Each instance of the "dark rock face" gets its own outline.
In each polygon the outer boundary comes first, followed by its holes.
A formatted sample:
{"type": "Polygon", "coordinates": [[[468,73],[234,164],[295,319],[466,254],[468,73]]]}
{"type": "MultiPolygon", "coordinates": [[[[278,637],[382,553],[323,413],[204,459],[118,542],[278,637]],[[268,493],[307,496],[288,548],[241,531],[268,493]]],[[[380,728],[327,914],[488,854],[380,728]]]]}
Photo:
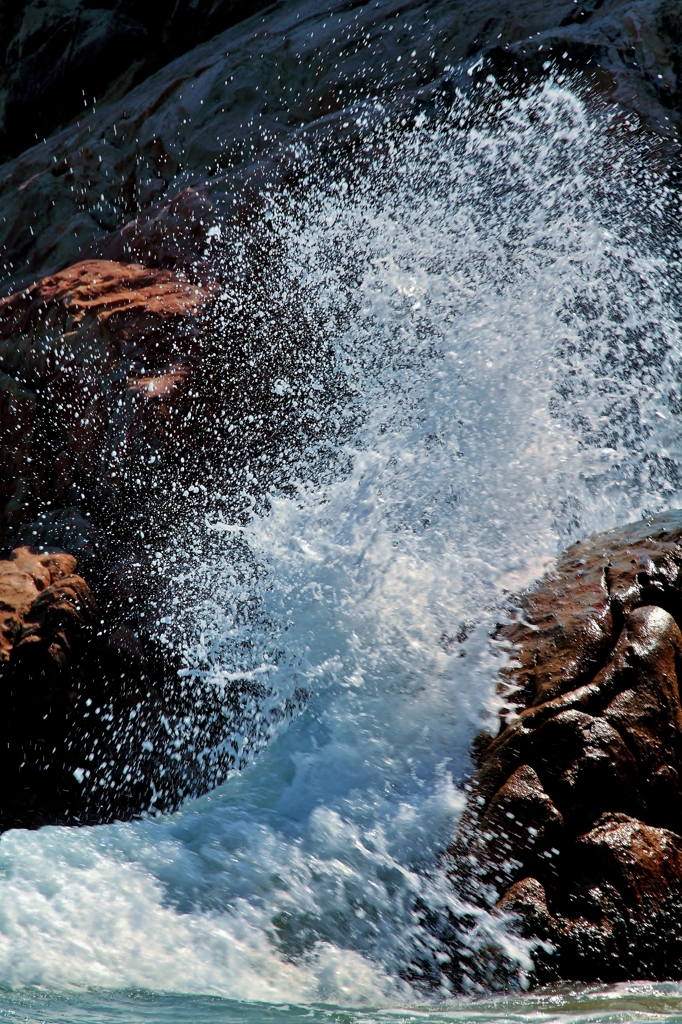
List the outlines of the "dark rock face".
{"type": "Polygon", "coordinates": [[[78,264],[0,303],[0,534],[6,552],[20,544],[0,566],[4,623],[0,647],[0,675],[6,703],[0,731],[0,827],[111,819],[175,805],[190,784],[159,749],[163,716],[178,711],[173,660],[159,656],[144,626],[144,602],[149,593],[151,548],[177,510],[184,474],[183,453],[196,449],[207,423],[194,415],[203,410],[193,391],[203,350],[200,318],[212,294],[209,285],[191,284],[170,271],[100,260],[78,264]]]}
{"type": "Polygon", "coordinates": [[[161,66],[268,5],[268,0],[219,0],[206,4],[191,0],[180,0],[171,5],[153,0],[119,0],[97,3],[66,0],[7,0],[0,13],[0,51],[4,56],[0,78],[0,162],[15,156],[87,110],[96,102],[119,98],[161,66]]]}
{"type": "Polygon", "coordinates": [[[131,508],[142,485],[135,482],[142,466],[146,466],[144,489],[175,459],[191,444],[191,382],[203,354],[199,315],[211,296],[211,288],[186,282],[171,271],[100,260],[80,263],[0,302],[0,532],[4,538],[15,538],[19,528],[52,507],[91,506],[101,510],[124,497],[131,508]]]}
{"type": "MultiPolygon", "coordinates": [[[[356,100],[390,98],[414,111],[437,93],[473,82],[464,72],[449,72],[450,86],[445,85],[446,69],[484,55],[496,73],[523,77],[544,75],[543,67],[549,58],[566,72],[587,68],[589,81],[606,96],[640,113],[644,123],[668,138],[676,136],[679,112],[682,29],[676,0],[607,0],[601,5],[576,5],[571,0],[467,3],[382,0],[378,3],[320,5],[312,0],[299,0],[240,23],[167,65],[121,98],[113,96],[95,111],[83,108],[83,119],[3,165],[0,177],[0,233],[6,293],[88,256],[130,260],[155,266],[182,267],[197,259],[197,220],[208,224],[233,209],[233,199],[242,200],[246,180],[281,181],[295,158],[283,159],[279,148],[304,130],[352,137],[355,121],[345,114],[356,100]],[[168,247],[144,246],[150,232],[158,238],[166,232],[172,237],[168,247]],[[188,188],[196,201],[187,205],[188,188]]],[[[79,102],[95,93],[85,74],[79,78],[79,102]]],[[[61,10],[55,0],[44,11],[61,10]]],[[[48,111],[54,89],[43,100],[48,111]]],[[[48,75],[52,58],[43,61],[48,75]]]]}
{"type": "MultiPolygon", "coordinates": [[[[111,638],[102,639],[99,608],[89,585],[77,572],[77,561],[71,554],[19,546],[0,566],[0,681],[5,709],[0,726],[0,828],[54,822],[90,821],[96,808],[98,818],[116,816],[137,808],[141,794],[133,792],[140,782],[136,768],[113,772],[119,789],[101,793],[102,761],[106,764],[113,752],[117,718],[133,709],[141,710],[149,693],[141,695],[130,688],[129,653],[117,649],[111,638]]],[[[142,675],[136,689],[144,691],[142,675]]]]}
{"type": "MultiPolygon", "coordinates": [[[[252,729],[239,718],[247,697],[259,699],[257,683],[239,679],[211,701],[180,681],[178,656],[153,639],[164,582],[156,552],[166,546],[174,524],[194,518],[217,489],[220,495],[219,515],[234,523],[251,515],[271,483],[282,489],[291,486],[290,461],[300,460],[310,440],[328,429],[323,400],[314,407],[303,402],[297,385],[336,371],[328,401],[336,401],[345,384],[329,360],[327,343],[308,330],[292,306],[278,338],[265,337],[270,322],[245,324],[241,308],[273,301],[265,254],[261,249],[260,281],[230,281],[238,321],[232,322],[215,283],[189,279],[178,272],[107,260],[83,261],[0,302],[0,538],[12,594],[21,580],[19,604],[7,601],[6,664],[0,664],[0,682],[8,701],[0,730],[0,827],[57,821],[92,822],[168,809],[218,783],[237,762],[224,737],[252,729]],[[69,607],[78,611],[57,642],[55,630],[69,607]],[[292,384],[282,394],[272,386],[284,372],[292,384]],[[54,561],[68,581],[46,576],[54,561]]],[[[293,285],[287,301],[296,303],[293,285]]]]}
{"type": "Polygon", "coordinates": [[[537,588],[522,599],[517,620],[502,630],[502,638],[515,646],[516,661],[508,671],[504,689],[511,703],[497,738],[479,741],[480,760],[451,855],[451,881],[473,902],[512,915],[522,933],[545,943],[535,951],[538,979],[615,980],[640,977],[661,979],[682,976],[682,715],[679,687],[682,656],[682,515],[672,514],[574,544],[537,588]]]}

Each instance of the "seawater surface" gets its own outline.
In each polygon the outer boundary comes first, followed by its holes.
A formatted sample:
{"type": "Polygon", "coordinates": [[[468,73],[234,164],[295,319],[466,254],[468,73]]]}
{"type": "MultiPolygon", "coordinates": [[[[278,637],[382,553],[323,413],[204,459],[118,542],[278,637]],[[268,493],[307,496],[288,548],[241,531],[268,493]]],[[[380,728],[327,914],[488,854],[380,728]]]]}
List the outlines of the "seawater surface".
{"type": "MultiPolygon", "coordinates": [[[[238,717],[226,705],[222,749],[210,749],[190,714],[176,746],[208,761],[229,752],[243,769],[172,816],[95,828],[13,831],[0,837],[0,1012],[7,1020],[253,1021],[650,1020],[681,1015],[677,986],[637,984],[485,999],[476,995],[474,973],[462,977],[459,1001],[448,970],[449,952],[424,928],[418,906],[459,919],[464,911],[439,862],[463,806],[471,740],[480,727],[493,725],[503,699],[494,685],[506,655],[493,640],[495,625],[508,615],[513,594],[530,585],[572,539],[681,504],[679,216],[677,181],[631,123],[585,101],[566,83],[549,82],[521,97],[458,102],[438,115],[399,125],[367,120],[369,151],[316,175],[314,158],[301,189],[266,196],[264,217],[279,260],[262,302],[242,311],[239,296],[227,289],[215,336],[234,346],[238,313],[260,324],[263,347],[290,315],[293,290],[301,336],[316,332],[328,342],[320,365],[287,363],[268,385],[278,394],[295,393],[310,422],[323,420],[287,471],[287,487],[249,464],[239,516],[220,495],[205,495],[158,556],[160,577],[168,581],[158,636],[182,652],[184,686],[203,706],[248,681],[238,717]],[[421,964],[431,981],[422,988],[404,981],[408,965],[421,964]],[[254,481],[268,500],[254,500],[254,481]]],[[[527,944],[480,912],[460,932],[473,962],[481,945],[498,944],[523,989],[531,966],[527,944]]],[[[214,259],[238,262],[244,240],[226,228],[214,259]]]]}

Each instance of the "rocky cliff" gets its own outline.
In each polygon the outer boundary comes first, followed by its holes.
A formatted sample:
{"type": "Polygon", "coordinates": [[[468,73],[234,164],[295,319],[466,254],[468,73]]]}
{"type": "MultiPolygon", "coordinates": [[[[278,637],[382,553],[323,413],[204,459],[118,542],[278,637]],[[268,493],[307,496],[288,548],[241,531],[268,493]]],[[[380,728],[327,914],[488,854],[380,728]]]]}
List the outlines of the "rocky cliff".
{"type": "MultiPolygon", "coordinates": [[[[177,59],[121,97],[86,109],[79,120],[0,168],[0,233],[6,293],[89,255],[169,267],[196,260],[201,250],[200,232],[250,195],[245,184],[251,179],[256,189],[289,173],[296,158],[280,148],[304,129],[320,137],[330,132],[349,139],[359,131],[345,113],[355,102],[375,99],[414,107],[431,101],[435,92],[471,83],[460,62],[483,71],[478,59],[485,54],[497,74],[542,75],[548,61],[567,71],[583,69],[593,85],[626,107],[640,112],[644,122],[665,137],[676,137],[680,103],[681,16],[676,0],[608,0],[590,6],[562,0],[550,5],[534,0],[513,4],[490,0],[476,5],[442,0],[430,4],[384,0],[379,3],[320,5],[309,0],[289,0],[224,32],[177,59]]],[[[83,82],[88,101],[94,89],[83,82]]]]}
{"type": "Polygon", "coordinates": [[[268,6],[268,0],[215,0],[206,4],[191,0],[174,0],[173,4],[149,0],[92,3],[81,0],[8,0],[0,10],[0,52],[3,56],[0,78],[0,160],[10,159],[64,125],[79,118],[97,104],[124,96],[137,84],[181,54],[268,6]]]}

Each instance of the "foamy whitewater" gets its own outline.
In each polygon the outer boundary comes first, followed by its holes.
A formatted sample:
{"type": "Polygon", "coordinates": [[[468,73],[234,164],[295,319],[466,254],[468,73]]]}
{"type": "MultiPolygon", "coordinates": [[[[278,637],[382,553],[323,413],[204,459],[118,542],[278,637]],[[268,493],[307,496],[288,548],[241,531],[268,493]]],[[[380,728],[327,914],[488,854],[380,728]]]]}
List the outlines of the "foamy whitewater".
{"type": "MultiPolygon", "coordinates": [[[[298,192],[267,197],[264,216],[279,247],[278,271],[263,307],[247,310],[273,336],[292,287],[299,295],[301,323],[325,335],[333,366],[294,380],[285,364],[274,389],[299,389],[302,402],[330,423],[291,470],[294,491],[262,481],[270,497],[250,515],[230,518],[210,495],[158,555],[162,578],[171,578],[158,634],[183,650],[185,685],[214,698],[244,679],[253,682],[238,728],[223,739],[244,769],[173,816],[108,827],[11,832],[0,837],[0,985],[41,985],[48,991],[31,1008],[9,994],[7,1006],[31,1019],[70,1019],[63,1007],[84,988],[165,992],[157,1012],[128,1006],[126,1019],[213,1019],[216,1003],[182,1001],[180,993],[256,1002],[219,1019],[318,1018],[309,1004],[382,1007],[387,1019],[405,1019],[393,1007],[422,1003],[419,1017],[513,1016],[532,1004],[485,1004],[477,1011],[431,1003],[450,994],[446,981],[431,995],[400,980],[416,956],[438,969],[448,955],[422,928],[414,904],[461,910],[438,865],[461,811],[472,737],[483,726],[493,727],[501,699],[494,685],[504,654],[490,638],[518,592],[536,579],[572,539],[681,504],[679,210],[674,176],[666,179],[631,123],[585,104],[568,86],[553,82],[521,99],[500,100],[494,85],[474,116],[463,98],[439,116],[386,125],[375,111],[354,115],[374,147],[360,169],[347,155],[333,174],[317,174],[311,153],[298,154],[311,168],[298,192]],[[297,1004],[279,1015],[261,1004],[297,1004]]],[[[676,987],[647,986],[604,994],[609,1008],[640,997],[643,1016],[679,1006],[676,987]]],[[[523,943],[483,916],[462,938],[473,946],[489,935],[523,968],[529,964],[523,943]]],[[[236,299],[228,288],[214,331],[231,343],[236,299]]],[[[602,1019],[598,1009],[532,1003],[542,1020],[563,1013],[602,1019]]],[[[243,241],[226,229],[213,251],[224,264],[237,260],[243,241]]],[[[189,720],[179,750],[191,734],[202,758],[213,758],[189,720]]]]}

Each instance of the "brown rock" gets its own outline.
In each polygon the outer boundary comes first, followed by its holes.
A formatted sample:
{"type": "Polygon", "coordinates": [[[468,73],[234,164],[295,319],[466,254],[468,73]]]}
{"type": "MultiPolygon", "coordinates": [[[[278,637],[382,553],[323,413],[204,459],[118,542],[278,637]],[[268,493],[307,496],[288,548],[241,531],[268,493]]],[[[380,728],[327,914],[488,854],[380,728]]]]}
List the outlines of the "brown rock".
{"type": "Polygon", "coordinates": [[[451,878],[466,898],[512,916],[524,934],[538,940],[535,955],[537,978],[606,979],[682,977],[682,711],[678,681],[682,655],[682,515],[673,513],[574,544],[540,583],[522,599],[515,618],[500,631],[501,640],[514,644],[515,661],[504,677],[503,690],[520,703],[507,707],[498,737],[479,749],[478,768],[451,853],[451,878]]]}
{"type": "MultiPolygon", "coordinates": [[[[29,822],[40,823],[56,793],[47,791],[36,778],[44,765],[46,748],[51,754],[58,748],[62,758],[83,756],[77,745],[77,732],[70,728],[70,719],[84,688],[83,670],[93,626],[99,621],[99,610],[91,591],[84,579],[76,573],[76,558],[64,552],[40,552],[27,546],[12,551],[10,559],[0,562],[0,681],[2,687],[4,712],[0,728],[0,764],[3,782],[0,792],[0,826],[29,822]]],[[[65,764],[61,764],[60,784],[63,789],[65,764]]],[[[80,801],[75,798],[73,812],[77,818],[80,801]]],[[[51,778],[48,790],[54,790],[55,779],[51,778]]]]}
{"type": "MultiPolygon", "coordinates": [[[[39,595],[43,596],[41,607],[43,614],[55,603],[57,590],[64,587],[79,587],[84,582],[73,575],[77,563],[73,556],[65,553],[41,554],[26,547],[22,547],[13,551],[9,561],[0,561],[0,662],[7,663],[14,648],[36,635],[36,605],[39,595]]],[[[91,596],[82,594],[83,616],[89,613],[91,596]]],[[[76,610],[76,600],[72,606],[76,610]]]]}
{"type": "Polygon", "coordinates": [[[146,640],[128,626],[105,625],[91,588],[77,572],[76,559],[69,553],[21,547],[0,563],[0,689],[3,699],[3,714],[0,720],[0,829],[55,823],[101,822],[174,807],[190,784],[192,766],[177,765],[164,742],[169,716],[178,711],[172,692],[160,693],[153,683],[164,684],[163,665],[154,665],[146,640]]]}

